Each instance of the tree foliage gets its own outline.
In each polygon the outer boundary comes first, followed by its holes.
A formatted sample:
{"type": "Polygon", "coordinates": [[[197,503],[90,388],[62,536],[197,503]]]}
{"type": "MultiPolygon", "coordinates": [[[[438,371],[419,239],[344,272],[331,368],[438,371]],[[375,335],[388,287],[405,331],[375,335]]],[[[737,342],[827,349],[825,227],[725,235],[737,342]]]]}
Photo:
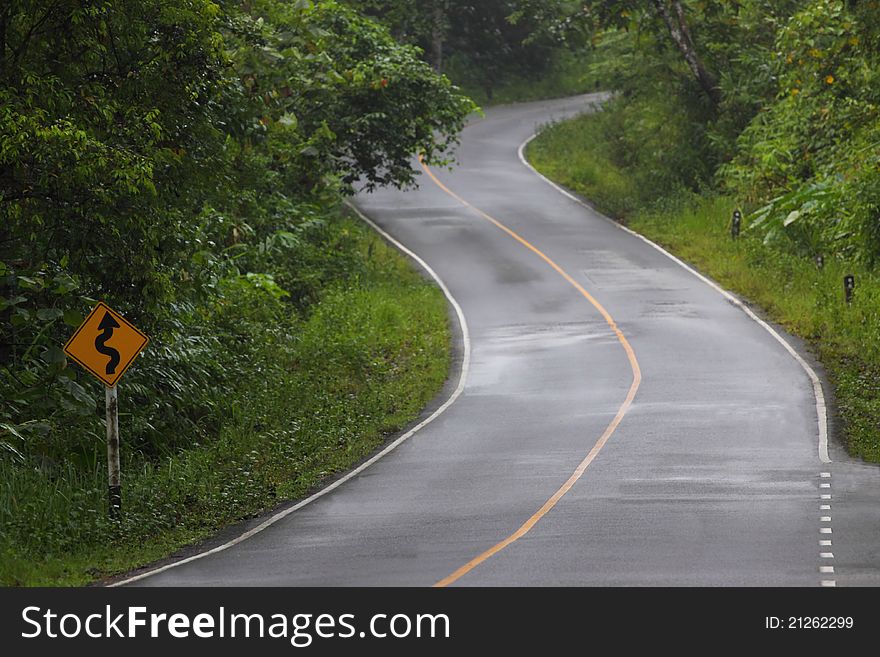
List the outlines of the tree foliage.
{"type": "Polygon", "coordinates": [[[534,79],[548,72],[554,63],[554,52],[559,46],[558,39],[539,30],[540,22],[530,14],[519,11],[523,3],[518,0],[485,0],[478,2],[471,0],[367,0],[353,4],[386,22],[397,38],[406,43],[417,45],[437,68],[448,71],[459,83],[481,89],[491,100],[495,88],[507,78],[534,79]]]}
{"type": "Polygon", "coordinates": [[[725,189],[734,193],[752,211],[752,226],[770,244],[806,255],[838,255],[874,263],[880,255],[880,179],[877,172],[878,52],[878,3],[835,0],[796,2],[789,0],[669,0],[596,2],[581,0],[521,0],[518,15],[531,15],[541,32],[573,44],[588,42],[600,51],[604,75],[619,92],[605,122],[615,161],[633,173],[646,197],[655,200],[685,190],[725,189]]]}
{"type": "Polygon", "coordinates": [[[763,206],[756,217],[769,242],[787,243],[807,255],[836,253],[874,263],[880,254],[880,176],[878,172],[878,112],[880,108],[876,3],[857,3],[854,11],[841,2],[810,2],[796,10],[775,36],[775,59],[772,64],[777,93],[739,136],[736,157],[721,170],[724,182],[746,200],[763,206]]]}
{"type": "Polygon", "coordinates": [[[417,49],[397,43],[384,28],[342,3],[272,0],[9,0],[0,7],[0,447],[0,457],[51,463],[71,446],[90,456],[100,447],[99,388],[67,363],[60,346],[96,298],[104,299],[153,336],[153,345],[126,380],[141,409],[132,420],[135,440],[146,454],[174,448],[175,437],[192,430],[205,437],[219,421],[217,400],[234,369],[216,362],[224,334],[215,326],[221,309],[240,301],[243,289],[256,300],[272,297],[303,311],[325,278],[345,275],[346,263],[336,261],[321,219],[340,194],[361,186],[414,184],[411,154],[422,151],[429,161],[446,161],[472,103],[420,59],[417,49]]]}

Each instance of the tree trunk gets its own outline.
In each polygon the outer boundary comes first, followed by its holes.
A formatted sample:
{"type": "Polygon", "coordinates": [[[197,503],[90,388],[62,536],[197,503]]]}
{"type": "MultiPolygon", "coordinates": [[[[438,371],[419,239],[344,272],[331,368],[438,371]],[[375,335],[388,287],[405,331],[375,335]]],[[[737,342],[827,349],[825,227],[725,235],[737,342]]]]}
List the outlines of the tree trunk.
{"type": "Polygon", "coordinates": [[[654,5],[666,25],[671,38],[682,55],[700,86],[716,107],[721,101],[721,94],[715,78],[704,66],[697,52],[689,31],[681,2],[677,0],[671,0],[672,11],[665,0],[653,0],[654,5]]]}
{"type": "Polygon", "coordinates": [[[445,26],[446,18],[445,13],[447,0],[433,0],[433,5],[431,41],[431,62],[434,68],[438,72],[442,72],[443,66],[443,49],[445,33],[445,26]]]}

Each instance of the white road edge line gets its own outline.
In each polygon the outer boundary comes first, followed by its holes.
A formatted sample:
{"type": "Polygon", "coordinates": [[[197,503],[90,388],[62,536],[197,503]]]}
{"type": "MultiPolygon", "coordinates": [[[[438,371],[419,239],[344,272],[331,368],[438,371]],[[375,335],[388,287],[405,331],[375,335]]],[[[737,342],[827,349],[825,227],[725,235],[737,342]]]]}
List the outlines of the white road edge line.
{"type": "Polygon", "coordinates": [[[390,235],[369,218],[351,202],[346,203],[361,220],[397,249],[415,261],[437,284],[456,313],[460,327],[463,349],[461,366],[458,384],[449,398],[428,417],[392,442],[380,452],[336,481],[296,504],[271,516],[260,524],[229,541],[210,550],[205,551],[108,585],[108,587],[117,587],[132,583],[174,568],[223,551],[240,543],[263,531],[277,522],[329,493],[356,476],[387,455],[447,410],[458,398],[464,390],[469,370],[471,355],[471,346],[468,326],[462,308],[437,273],[419,256],[390,235]]]}
{"type": "Polygon", "coordinates": [[[792,346],[772,327],[757,315],[741,300],[657,244],[645,237],[596,211],[581,199],[543,175],[526,160],[524,152],[529,143],[537,137],[536,132],[519,145],[517,153],[520,161],[536,175],[559,192],[618,228],[638,238],[669,258],[726,298],[773,336],[798,363],[810,379],[815,397],[819,437],[818,444],[818,456],[821,463],[829,463],[828,446],[827,407],[820,379],[814,370],[792,346]]]}

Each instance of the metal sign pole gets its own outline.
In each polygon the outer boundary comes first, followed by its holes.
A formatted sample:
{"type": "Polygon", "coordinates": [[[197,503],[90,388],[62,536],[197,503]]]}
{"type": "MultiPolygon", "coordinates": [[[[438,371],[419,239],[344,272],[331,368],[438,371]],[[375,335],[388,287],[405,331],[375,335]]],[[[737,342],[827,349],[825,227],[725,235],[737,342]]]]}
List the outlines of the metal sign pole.
{"type": "Polygon", "coordinates": [[[109,508],[109,515],[111,519],[118,519],[121,511],[120,457],[119,442],[118,409],[118,390],[117,385],[106,387],[106,423],[108,478],[109,508]]]}

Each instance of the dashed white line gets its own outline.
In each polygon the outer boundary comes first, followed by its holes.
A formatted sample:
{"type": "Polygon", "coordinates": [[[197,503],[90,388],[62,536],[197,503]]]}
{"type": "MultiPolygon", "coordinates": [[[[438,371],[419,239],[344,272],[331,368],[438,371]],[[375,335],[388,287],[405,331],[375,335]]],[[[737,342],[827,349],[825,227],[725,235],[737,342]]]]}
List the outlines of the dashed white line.
{"type": "MultiPolygon", "coordinates": [[[[820,493],[820,498],[819,511],[830,512],[832,495],[830,492],[820,493]]],[[[830,551],[820,551],[819,556],[821,560],[834,560],[834,554],[830,551]]],[[[827,579],[820,582],[822,587],[836,587],[837,584],[835,579],[827,579]]],[[[828,539],[819,540],[820,548],[828,549],[832,546],[832,541],[828,539]]],[[[834,566],[823,566],[819,567],[820,573],[835,573],[834,566]]],[[[831,523],[832,519],[831,516],[820,516],[820,523],[831,523]]],[[[820,527],[820,534],[832,534],[831,527],[823,527],[820,527]]],[[[831,472],[820,472],[820,477],[826,479],[831,478],[831,472]]],[[[830,489],[830,483],[819,483],[820,490],[825,489],[830,489]]]]}
{"type": "MultiPolygon", "coordinates": [[[[828,453],[827,408],[820,380],[815,372],[810,366],[784,338],[740,300],[663,248],[645,237],[606,217],[600,213],[595,213],[617,227],[647,243],[717,291],[741,309],[752,319],[773,336],[795,359],[807,374],[812,384],[816,405],[819,437],[818,452],[819,459],[824,465],[831,462],[828,453]]],[[[582,206],[592,210],[589,205],[572,193],[540,173],[525,158],[525,147],[538,136],[536,132],[518,147],[518,155],[521,162],[539,177],[562,194],[582,206]]],[[[833,580],[822,580],[821,586],[837,586],[833,580]]],[[[831,527],[820,527],[820,534],[832,534],[831,527]]],[[[831,472],[820,472],[820,478],[831,478],[831,472]]],[[[822,566],[822,572],[834,572],[832,567],[822,566]]],[[[820,520],[824,522],[831,522],[831,516],[823,516],[820,520]]],[[[821,505],[820,510],[825,511],[830,510],[830,505],[821,505]]],[[[820,488],[830,488],[830,483],[820,483],[820,488]]],[[[823,556],[831,553],[822,553],[823,558],[833,558],[823,556]]]]}

